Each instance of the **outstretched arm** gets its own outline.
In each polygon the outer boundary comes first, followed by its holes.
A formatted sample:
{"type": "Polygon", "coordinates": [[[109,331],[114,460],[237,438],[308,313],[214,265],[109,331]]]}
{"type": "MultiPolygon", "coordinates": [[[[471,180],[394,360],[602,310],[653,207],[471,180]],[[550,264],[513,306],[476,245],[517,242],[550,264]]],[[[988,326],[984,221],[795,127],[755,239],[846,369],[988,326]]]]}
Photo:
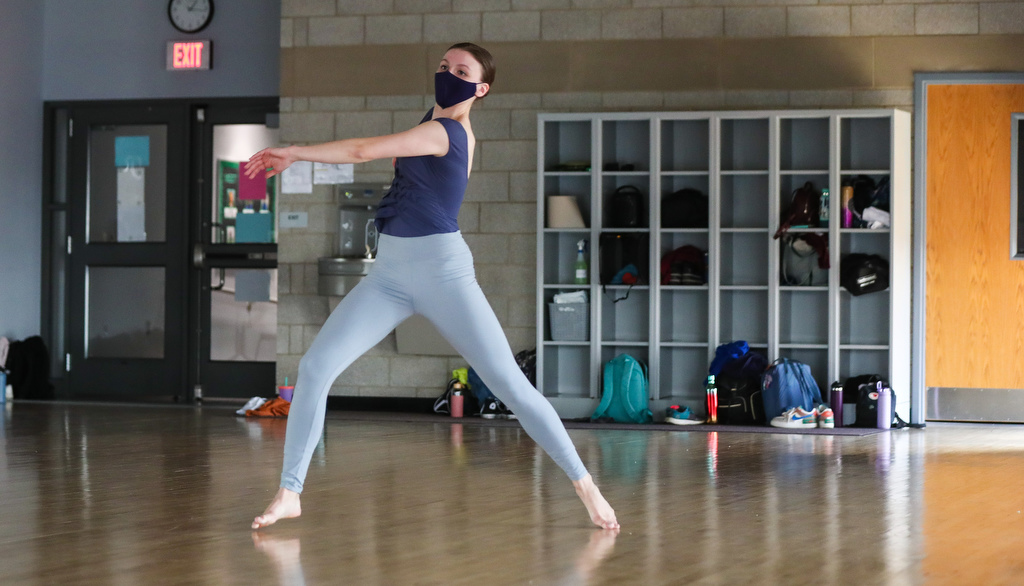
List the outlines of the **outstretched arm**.
{"type": "Polygon", "coordinates": [[[278,175],[296,161],[307,161],[333,164],[366,162],[377,159],[433,155],[441,156],[447,153],[449,146],[448,136],[442,124],[431,121],[399,133],[376,137],[348,139],[307,146],[293,146],[265,149],[253,155],[245,165],[244,173],[251,178],[261,171],[265,171],[268,178],[278,175]]]}

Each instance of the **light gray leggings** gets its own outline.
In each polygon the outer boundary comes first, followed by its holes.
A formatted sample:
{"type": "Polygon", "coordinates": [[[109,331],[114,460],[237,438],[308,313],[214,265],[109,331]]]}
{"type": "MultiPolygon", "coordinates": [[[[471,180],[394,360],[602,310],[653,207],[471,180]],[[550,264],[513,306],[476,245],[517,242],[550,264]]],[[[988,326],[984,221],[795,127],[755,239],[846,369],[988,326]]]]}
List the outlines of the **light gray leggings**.
{"type": "Polygon", "coordinates": [[[410,238],[381,235],[377,258],[369,275],[345,297],[330,316],[301,361],[287,424],[281,487],[301,493],[312,454],[322,434],[328,392],[333,382],[350,364],[375,345],[404,320],[414,314],[424,315],[477,372],[489,389],[516,414],[523,428],[554,460],[573,481],[583,478],[587,472],[554,408],[531,384],[519,368],[498,321],[476,280],[472,254],[459,232],[410,238]]]}

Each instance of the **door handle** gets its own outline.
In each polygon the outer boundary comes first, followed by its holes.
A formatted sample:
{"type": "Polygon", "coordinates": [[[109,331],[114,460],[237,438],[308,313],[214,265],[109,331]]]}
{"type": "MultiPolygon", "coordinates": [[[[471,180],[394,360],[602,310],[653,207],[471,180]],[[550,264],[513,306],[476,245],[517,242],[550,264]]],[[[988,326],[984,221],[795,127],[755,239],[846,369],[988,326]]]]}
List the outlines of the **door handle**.
{"type": "MultiPolygon", "coordinates": [[[[193,266],[198,269],[202,269],[205,268],[206,253],[203,244],[198,243],[193,246],[193,266]]],[[[210,290],[221,290],[225,284],[225,268],[221,267],[217,269],[219,274],[219,284],[215,286],[210,286],[210,290]]]]}
{"type": "Polygon", "coordinates": [[[192,254],[194,268],[203,268],[205,260],[205,249],[202,243],[196,243],[193,248],[193,256],[192,254]]]}

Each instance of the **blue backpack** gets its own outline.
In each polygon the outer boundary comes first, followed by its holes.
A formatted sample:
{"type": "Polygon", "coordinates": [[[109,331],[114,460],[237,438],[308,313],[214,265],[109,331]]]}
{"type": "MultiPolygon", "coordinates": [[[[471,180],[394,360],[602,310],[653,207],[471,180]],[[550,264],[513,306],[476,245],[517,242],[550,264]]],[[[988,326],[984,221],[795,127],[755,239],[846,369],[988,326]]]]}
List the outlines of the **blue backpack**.
{"type": "Polygon", "coordinates": [[[645,365],[628,354],[620,354],[605,364],[603,372],[603,391],[601,401],[591,418],[592,420],[609,419],[621,423],[650,423],[653,419],[652,412],[647,408],[649,398],[647,369],[645,365]]]}
{"type": "Polygon", "coordinates": [[[808,412],[813,409],[823,401],[818,385],[811,375],[810,367],[803,363],[785,358],[781,358],[770,364],[762,378],[762,397],[764,405],[765,416],[768,421],[789,409],[799,406],[808,412]]]}

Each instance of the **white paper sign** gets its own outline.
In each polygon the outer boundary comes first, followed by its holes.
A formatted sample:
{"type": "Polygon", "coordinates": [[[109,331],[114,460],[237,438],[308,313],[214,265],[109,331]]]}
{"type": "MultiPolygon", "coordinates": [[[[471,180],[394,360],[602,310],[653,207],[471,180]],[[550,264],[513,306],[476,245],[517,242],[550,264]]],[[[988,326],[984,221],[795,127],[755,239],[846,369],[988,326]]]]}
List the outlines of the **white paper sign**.
{"type": "Polygon", "coordinates": [[[345,184],[354,182],[354,164],[334,164],[314,163],[313,180],[314,184],[345,184]]]}
{"type": "Polygon", "coordinates": [[[281,174],[281,187],[282,193],[305,194],[312,193],[313,183],[312,179],[313,171],[313,164],[307,161],[296,161],[281,174]]]}
{"type": "Polygon", "coordinates": [[[146,242],[145,221],[145,167],[119,167],[117,171],[117,242],[146,242]]]}
{"type": "Polygon", "coordinates": [[[282,228],[306,228],[308,225],[308,212],[281,212],[279,226],[282,228]]]}
{"type": "Polygon", "coordinates": [[[269,271],[263,270],[240,270],[236,272],[235,281],[235,302],[266,302],[270,300],[270,290],[271,276],[269,271]]]}

